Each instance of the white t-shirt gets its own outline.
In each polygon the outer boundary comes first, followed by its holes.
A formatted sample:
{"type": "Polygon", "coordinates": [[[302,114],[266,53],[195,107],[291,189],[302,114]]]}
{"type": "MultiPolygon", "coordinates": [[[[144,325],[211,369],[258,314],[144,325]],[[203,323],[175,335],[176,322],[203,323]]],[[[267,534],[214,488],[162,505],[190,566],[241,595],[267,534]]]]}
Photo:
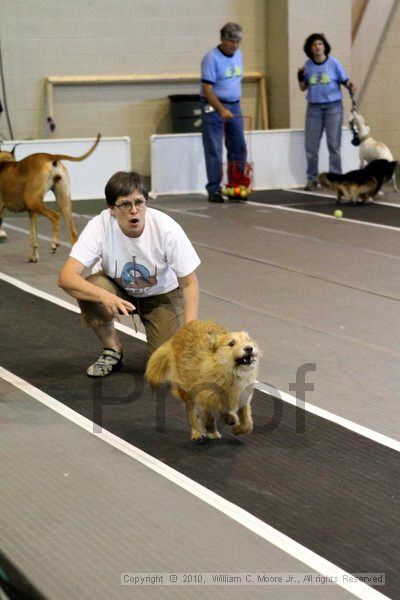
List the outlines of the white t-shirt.
{"type": "Polygon", "coordinates": [[[104,210],[87,224],[72,249],[70,256],[74,258],[95,272],[102,270],[129,294],[136,297],[151,296],[166,293],[178,287],[177,277],[185,277],[194,271],[200,264],[200,260],[191,243],[179,224],[167,215],[153,208],[146,208],[145,226],[141,236],[132,239],[122,232],[116,219],[109,209],[104,210]]]}

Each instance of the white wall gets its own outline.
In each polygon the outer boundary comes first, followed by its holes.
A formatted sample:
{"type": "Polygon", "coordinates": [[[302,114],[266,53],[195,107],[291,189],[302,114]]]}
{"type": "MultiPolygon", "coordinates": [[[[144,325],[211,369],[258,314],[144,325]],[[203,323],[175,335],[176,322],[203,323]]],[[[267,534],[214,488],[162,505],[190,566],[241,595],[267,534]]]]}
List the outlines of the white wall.
{"type": "MultiPolygon", "coordinates": [[[[168,94],[198,93],[200,85],[200,63],[202,56],[219,42],[219,30],[228,20],[238,21],[244,28],[243,50],[245,57],[245,70],[263,70],[265,58],[265,0],[136,0],[0,0],[0,37],[9,110],[15,139],[50,137],[46,122],[45,77],[51,75],[128,74],[199,72],[199,84],[156,84],[57,88],[55,94],[56,138],[92,137],[99,131],[105,136],[130,136],[134,145],[132,167],[146,175],[150,172],[150,134],[171,132],[170,125],[168,94]]],[[[254,111],[256,86],[248,83],[245,87],[245,112],[254,111]]],[[[9,136],[4,115],[0,120],[0,132],[9,136]]]]}
{"type": "MultiPolygon", "coordinates": [[[[274,130],[272,131],[253,131],[246,134],[249,159],[253,164],[253,189],[278,189],[305,185],[306,160],[304,150],[304,130],[274,130]]],[[[200,134],[171,135],[153,136],[151,141],[152,155],[152,194],[205,193],[206,175],[202,143],[200,134]]],[[[343,170],[348,171],[359,167],[358,149],[351,144],[352,132],[343,128],[342,147],[343,170]]],[[[321,144],[319,167],[320,172],[328,170],[328,153],[324,135],[321,144]]]]}
{"type": "MultiPolygon", "coordinates": [[[[67,168],[71,186],[71,197],[74,200],[105,198],[104,193],[105,182],[118,170],[130,170],[131,158],[130,150],[131,146],[129,137],[124,138],[102,138],[93,153],[87,158],[81,162],[71,162],[64,159],[63,163],[67,168]]],[[[1,144],[1,149],[10,152],[16,143],[15,154],[16,159],[20,160],[31,154],[43,152],[54,154],[64,154],[72,156],[79,156],[87,152],[95,140],[91,139],[70,139],[22,141],[15,140],[11,143],[1,144]]],[[[54,195],[51,191],[45,197],[46,201],[54,200],[54,195]]]]}
{"type": "Polygon", "coordinates": [[[387,144],[393,153],[396,159],[400,159],[400,31],[400,2],[397,0],[382,36],[378,50],[369,71],[366,84],[364,86],[359,109],[366,119],[371,129],[371,134],[374,138],[387,144]]]}

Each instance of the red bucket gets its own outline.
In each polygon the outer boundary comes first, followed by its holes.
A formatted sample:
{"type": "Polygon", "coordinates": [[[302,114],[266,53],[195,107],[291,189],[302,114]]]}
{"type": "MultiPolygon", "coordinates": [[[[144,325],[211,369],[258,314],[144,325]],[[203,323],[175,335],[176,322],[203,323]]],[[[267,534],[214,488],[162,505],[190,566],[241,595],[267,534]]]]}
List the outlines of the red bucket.
{"type": "Polygon", "coordinates": [[[251,193],[253,170],[253,164],[250,162],[230,161],[226,164],[224,164],[224,182],[222,190],[223,194],[231,198],[242,199],[247,199],[251,193]]]}
{"type": "Polygon", "coordinates": [[[247,148],[248,159],[246,162],[242,161],[229,161],[223,165],[223,186],[222,191],[223,195],[233,199],[247,199],[252,190],[253,172],[253,164],[251,161],[251,152],[249,130],[251,130],[251,117],[242,116],[244,117],[233,117],[236,118],[241,118],[246,125],[247,131],[244,131],[244,135],[247,148]]]}

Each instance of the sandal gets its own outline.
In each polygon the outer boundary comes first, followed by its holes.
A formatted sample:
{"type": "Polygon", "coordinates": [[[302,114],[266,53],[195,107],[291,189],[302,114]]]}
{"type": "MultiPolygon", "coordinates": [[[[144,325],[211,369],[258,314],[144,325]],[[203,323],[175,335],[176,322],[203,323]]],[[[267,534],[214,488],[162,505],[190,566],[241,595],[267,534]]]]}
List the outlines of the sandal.
{"type": "Polygon", "coordinates": [[[112,349],[108,348],[104,348],[102,353],[94,364],[91,365],[87,370],[87,375],[90,377],[103,377],[121,369],[123,365],[122,358],[122,354],[112,349]]]}

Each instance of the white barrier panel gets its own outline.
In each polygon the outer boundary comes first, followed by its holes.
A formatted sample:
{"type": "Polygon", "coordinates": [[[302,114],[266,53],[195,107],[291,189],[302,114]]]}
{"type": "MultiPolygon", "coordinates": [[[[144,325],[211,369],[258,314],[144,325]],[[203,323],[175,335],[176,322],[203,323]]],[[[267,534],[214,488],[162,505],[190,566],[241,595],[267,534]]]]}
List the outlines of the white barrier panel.
{"type": "MultiPolygon", "coordinates": [[[[304,130],[268,130],[246,132],[246,140],[250,159],[254,166],[253,189],[276,189],[305,186],[306,177],[306,163],[304,147],[304,130]]],[[[151,138],[152,194],[205,193],[206,175],[201,134],[191,133],[185,134],[153,135],[151,138]]],[[[359,168],[358,148],[351,144],[352,132],[343,127],[341,152],[343,172],[359,168]]],[[[328,171],[328,152],[324,133],[321,142],[319,172],[328,171]]]]}
{"type": "MultiPolygon", "coordinates": [[[[104,199],[104,186],[109,178],[117,171],[122,170],[127,171],[131,170],[130,137],[111,138],[102,138],[91,156],[81,162],[63,161],[68,170],[71,184],[71,195],[73,200],[90,199],[104,199]]],[[[15,151],[15,158],[20,160],[31,154],[43,152],[54,154],[64,154],[74,156],[79,156],[85,153],[94,142],[96,138],[82,138],[78,139],[58,139],[3,142],[0,149],[9,151],[17,144],[15,151]]],[[[46,201],[54,200],[53,192],[48,192],[45,197],[46,201]]]]}

